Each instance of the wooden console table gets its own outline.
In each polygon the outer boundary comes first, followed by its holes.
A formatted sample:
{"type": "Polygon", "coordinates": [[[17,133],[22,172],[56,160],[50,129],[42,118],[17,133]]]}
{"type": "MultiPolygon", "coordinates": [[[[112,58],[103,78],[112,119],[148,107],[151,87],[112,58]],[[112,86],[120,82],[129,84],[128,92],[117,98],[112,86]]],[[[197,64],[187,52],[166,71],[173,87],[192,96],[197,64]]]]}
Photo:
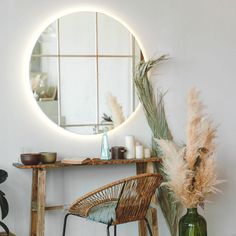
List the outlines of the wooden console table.
{"type": "MultiPolygon", "coordinates": [[[[109,160],[91,160],[90,162],[82,164],[65,164],[60,162],[60,161],[53,164],[26,165],[18,163],[13,163],[13,167],[14,166],[20,169],[32,169],[32,182],[31,205],[31,221],[30,236],[44,236],[45,215],[45,211],[50,210],[64,209],[64,206],[47,206],[45,201],[46,197],[46,175],[48,170],[56,168],[87,166],[102,165],[109,165],[132,164],[136,164],[136,170],[137,174],[146,173],[151,173],[154,171],[153,166],[154,163],[160,162],[160,159],[153,157],[152,158],[142,159],[131,159],[109,160]]],[[[152,227],[153,231],[153,236],[158,236],[157,212],[156,208],[151,208],[148,214],[148,217],[151,222],[152,227]]],[[[146,226],[144,222],[139,222],[139,236],[147,236],[147,231],[146,226]]],[[[153,204],[157,204],[156,196],[154,196],[152,200],[153,204]]]]}

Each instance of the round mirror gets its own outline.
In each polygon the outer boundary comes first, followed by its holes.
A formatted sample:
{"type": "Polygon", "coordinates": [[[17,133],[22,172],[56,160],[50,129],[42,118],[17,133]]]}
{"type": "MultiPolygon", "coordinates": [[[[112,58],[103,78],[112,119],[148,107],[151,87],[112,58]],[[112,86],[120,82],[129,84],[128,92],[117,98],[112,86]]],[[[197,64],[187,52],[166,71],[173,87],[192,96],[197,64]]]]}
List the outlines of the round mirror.
{"type": "Polygon", "coordinates": [[[51,24],[42,32],[35,45],[31,56],[30,67],[30,81],[33,94],[43,112],[54,122],[60,126],[70,131],[81,134],[94,134],[104,132],[104,130],[110,130],[124,122],[135,109],[138,103],[138,99],[135,93],[132,79],[135,66],[142,58],[141,50],[134,37],[123,25],[112,18],[104,14],[95,12],[77,12],[60,18],[51,24]]]}

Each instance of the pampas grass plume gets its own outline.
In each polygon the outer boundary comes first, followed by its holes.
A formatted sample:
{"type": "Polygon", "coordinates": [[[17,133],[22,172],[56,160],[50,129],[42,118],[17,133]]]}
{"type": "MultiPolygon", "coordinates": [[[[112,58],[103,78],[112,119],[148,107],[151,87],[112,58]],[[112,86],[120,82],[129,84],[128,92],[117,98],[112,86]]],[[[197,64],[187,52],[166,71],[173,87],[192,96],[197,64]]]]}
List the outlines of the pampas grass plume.
{"type": "Polygon", "coordinates": [[[209,195],[209,194],[218,192],[216,185],[223,181],[217,180],[216,167],[214,154],[215,152],[215,148],[216,128],[208,115],[204,113],[204,106],[199,98],[200,94],[195,88],[192,88],[188,95],[188,107],[187,130],[187,146],[181,148],[171,141],[160,139],[155,140],[162,151],[163,161],[163,170],[167,177],[167,181],[165,184],[173,193],[177,201],[179,201],[187,208],[192,208],[205,203],[209,195]]]}
{"type": "Polygon", "coordinates": [[[122,107],[117,100],[117,98],[110,93],[109,93],[107,97],[107,103],[110,110],[112,114],[112,119],[114,123],[114,127],[118,126],[119,125],[125,121],[125,118],[123,114],[123,110],[122,107]]]}

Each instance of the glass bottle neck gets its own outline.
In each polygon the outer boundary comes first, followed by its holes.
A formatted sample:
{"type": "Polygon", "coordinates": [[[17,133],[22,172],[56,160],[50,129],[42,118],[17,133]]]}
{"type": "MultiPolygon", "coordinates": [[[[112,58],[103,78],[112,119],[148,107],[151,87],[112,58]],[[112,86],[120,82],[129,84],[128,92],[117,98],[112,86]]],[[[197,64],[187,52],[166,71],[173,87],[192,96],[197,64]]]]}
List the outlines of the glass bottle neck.
{"type": "Polygon", "coordinates": [[[197,214],[197,208],[188,208],[187,211],[187,213],[192,214],[197,214]]]}

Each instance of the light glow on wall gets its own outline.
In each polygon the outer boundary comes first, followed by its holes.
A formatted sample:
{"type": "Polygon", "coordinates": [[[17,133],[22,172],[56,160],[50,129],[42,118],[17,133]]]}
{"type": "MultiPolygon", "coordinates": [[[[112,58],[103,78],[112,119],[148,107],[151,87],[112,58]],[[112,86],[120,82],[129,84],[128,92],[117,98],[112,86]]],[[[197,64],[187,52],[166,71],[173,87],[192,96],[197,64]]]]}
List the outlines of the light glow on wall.
{"type": "MultiPolygon", "coordinates": [[[[136,33],[124,22],[120,18],[116,17],[116,14],[110,12],[106,9],[102,9],[98,7],[90,6],[85,6],[81,7],[75,7],[66,9],[60,12],[55,13],[55,14],[48,18],[38,26],[35,26],[35,30],[33,31],[28,43],[26,43],[27,46],[25,50],[23,66],[24,69],[23,74],[23,78],[25,78],[23,81],[23,85],[28,103],[31,108],[48,128],[53,131],[59,135],[66,136],[67,138],[78,139],[86,139],[90,140],[95,139],[100,139],[102,134],[90,135],[83,135],[74,133],[62,128],[49,119],[41,109],[38,105],[33,95],[31,88],[29,77],[29,69],[31,54],[34,47],[35,43],[40,35],[45,29],[48,25],[55,21],[59,18],[72,13],[82,11],[87,11],[100,12],[107,15],[121,23],[125,27],[133,34],[140,47],[145,59],[146,57],[145,50],[136,33]]],[[[109,135],[113,136],[120,132],[120,131],[129,125],[129,123],[134,121],[139,113],[140,107],[140,103],[135,110],[122,124],[110,131],[109,130],[109,135]]]]}

